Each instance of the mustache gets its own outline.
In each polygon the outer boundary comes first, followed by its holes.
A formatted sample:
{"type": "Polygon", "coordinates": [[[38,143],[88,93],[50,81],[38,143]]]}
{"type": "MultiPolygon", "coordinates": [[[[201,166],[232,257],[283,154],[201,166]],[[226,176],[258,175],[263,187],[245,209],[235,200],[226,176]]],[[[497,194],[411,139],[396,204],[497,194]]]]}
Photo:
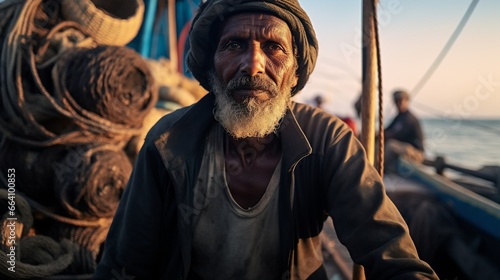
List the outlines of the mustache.
{"type": "Polygon", "coordinates": [[[248,89],[266,91],[273,97],[278,95],[278,90],[276,85],[266,77],[258,76],[240,76],[242,77],[237,77],[229,81],[226,87],[226,91],[229,93],[232,93],[237,90],[243,90],[248,89]]]}

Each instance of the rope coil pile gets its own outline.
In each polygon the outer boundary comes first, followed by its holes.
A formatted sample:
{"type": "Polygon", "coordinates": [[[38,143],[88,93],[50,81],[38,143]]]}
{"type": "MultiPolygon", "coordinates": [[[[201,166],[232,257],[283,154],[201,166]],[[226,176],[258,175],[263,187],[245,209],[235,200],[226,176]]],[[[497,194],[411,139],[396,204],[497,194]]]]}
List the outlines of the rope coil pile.
{"type": "MultiPolygon", "coordinates": [[[[20,143],[44,147],[59,144],[82,144],[90,142],[112,143],[125,142],[138,133],[142,120],[158,98],[154,93],[154,81],[148,66],[140,55],[134,51],[123,46],[115,46],[99,45],[89,30],[75,22],[65,20],[61,18],[56,0],[44,0],[20,1],[12,0],[0,4],[0,15],[5,15],[11,22],[5,21],[0,38],[1,48],[1,66],[4,71],[0,74],[0,89],[3,93],[0,104],[0,131],[8,138],[20,143]],[[102,108],[79,108],[74,99],[76,95],[78,100],[87,99],[89,94],[100,94],[101,102],[106,98],[116,103],[116,95],[123,101],[108,107],[122,107],[121,112],[107,111],[115,118],[109,119],[110,115],[91,114],[97,110],[107,110],[102,108]],[[102,91],[82,92],[86,88],[80,88],[69,97],[65,86],[77,86],[77,84],[65,84],[70,77],[89,78],[85,81],[92,83],[99,81],[101,86],[108,84],[102,91]],[[129,122],[134,116],[135,124],[131,127],[121,119],[125,117],[132,112],[129,122]],[[133,79],[137,84],[128,84],[130,76],[138,76],[133,79]],[[113,53],[113,58],[106,60],[105,55],[113,53]],[[123,72],[119,74],[111,74],[119,68],[123,72]],[[119,95],[115,94],[117,90],[123,90],[119,95]],[[73,72],[63,73],[64,69],[73,72]],[[66,78],[58,75],[70,75],[66,78]],[[137,106],[134,101],[140,101],[137,106]],[[114,57],[117,52],[119,57],[114,57]]],[[[66,4],[73,1],[62,1],[66,4]]]]}
{"type": "MultiPolygon", "coordinates": [[[[138,151],[127,147],[137,144],[137,137],[143,134],[144,121],[158,99],[157,86],[148,64],[139,54],[125,46],[137,33],[142,23],[144,4],[142,0],[85,0],[81,1],[37,0],[4,0],[0,5],[0,164],[1,170],[16,169],[16,199],[28,205],[28,214],[20,215],[20,208],[16,208],[21,232],[17,238],[21,255],[16,264],[16,277],[20,279],[37,278],[91,278],[115,211],[132,169],[132,163],[138,151]]],[[[0,277],[12,277],[7,268],[6,244],[3,238],[0,253],[0,277]]],[[[4,174],[0,174],[2,185],[0,191],[4,192],[7,180],[4,174]]],[[[0,215],[7,208],[0,201],[0,215]]],[[[2,237],[6,234],[4,226],[0,231],[2,237]]],[[[3,215],[1,223],[7,219],[3,215]]]]}

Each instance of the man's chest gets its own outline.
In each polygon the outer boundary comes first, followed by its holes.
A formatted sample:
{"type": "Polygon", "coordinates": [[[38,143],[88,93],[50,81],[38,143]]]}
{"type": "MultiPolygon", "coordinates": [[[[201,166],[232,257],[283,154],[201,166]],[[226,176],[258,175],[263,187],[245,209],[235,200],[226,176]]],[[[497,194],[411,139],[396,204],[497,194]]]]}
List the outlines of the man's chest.
{"type": "Polygon", "coordinates": [[[263,156],[252,155],[252,158],[239,157],[228,155],[225,156],[225,164],[227,184],[232,196],[239,205],[244,208],[248,208],[253,206],[258,203],[265,192],[278,163],[280,160],[280,155],[276,154],[271,154],[263,156]]]}

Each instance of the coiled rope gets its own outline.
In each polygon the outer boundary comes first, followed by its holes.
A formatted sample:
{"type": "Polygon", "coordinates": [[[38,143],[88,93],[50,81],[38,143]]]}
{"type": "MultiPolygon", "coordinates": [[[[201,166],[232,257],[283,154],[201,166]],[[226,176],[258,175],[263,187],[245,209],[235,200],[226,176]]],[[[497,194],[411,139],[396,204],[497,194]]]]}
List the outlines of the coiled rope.
{"type": "MultiPolygon", "coordinates": [[[[2,250],[0,250],[0,275],[10,279],[14,274],[17,279],[27,279],[44,277],[59,273],[68,267],[73,262],[73,251],[71,242],[67,239],[63,240],[59,243],[50,237],[39,235],[33,236],[29,236],[29,232],[33,223],[33,219],[30,207],[28,203],[21,195],[16,193],[14,200],[16,205],[15,216],[11,216],[6,213],[1,217],[0,223],[3,225],[0,229],[0,234],[2,237],[2,250]],[[11,246],[6,242],[4,237],[10,234],[6,225],[7,217],[16,218],[16,232],[15,242],[16,248],[15,254],[16,258],[15,267],[15,274],[8,270],[10,257],[4,252],[11,246]]],[[[0,189],[0,198],[2,209],[7,209],[8,193],[7,189],[0,189]]],[[[2,184],[5,179],[2,174],[2,184]]]]}

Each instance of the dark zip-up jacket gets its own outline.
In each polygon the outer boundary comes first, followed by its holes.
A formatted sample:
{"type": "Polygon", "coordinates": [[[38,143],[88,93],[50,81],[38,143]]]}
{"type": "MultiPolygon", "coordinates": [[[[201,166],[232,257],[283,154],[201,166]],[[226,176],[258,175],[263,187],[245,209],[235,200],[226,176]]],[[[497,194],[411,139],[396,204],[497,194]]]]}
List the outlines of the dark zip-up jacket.
{"type": "MultiPolygon", "coordinates": [[[[348,249],[354,261],[364,266],[367,279],[438,279],[432,269],[424,262],[419,259],[405,223],[397,209],[387,196],[381,178],[367,160],[364,150],[350,129],[339,119],[311,106],[292,102],[278,130],[278,134],[282,142],[282,163],[279,192],[280,267],[283,273],[281,279],[326,279],[322,264],[321,249],[319,237],[326,213],[332,217],[339,239],[348,249]]],[[[190,266],[193,227],[210,194],[194,188],[202,160],[206,138],[210,128],[215,121],[213,116],[214,96],[210,92],[197,103],[169,114],[161,119],[150,131],[140,152],[106,240],[104,254],[95,274],[95,279],[106,279],[135,276],[135,279],[186,279],[190,266]]]]}
{"type": "Polygon", "coordinates": [[[410,144],[420,151],[424,151],[424,138],[420,123],[418,119],[409,111],[405,111],[407,112],[399,113],[385,130],[385,134],[386,140],[391,139],[395,139],[402,142],[410,144]]]}

